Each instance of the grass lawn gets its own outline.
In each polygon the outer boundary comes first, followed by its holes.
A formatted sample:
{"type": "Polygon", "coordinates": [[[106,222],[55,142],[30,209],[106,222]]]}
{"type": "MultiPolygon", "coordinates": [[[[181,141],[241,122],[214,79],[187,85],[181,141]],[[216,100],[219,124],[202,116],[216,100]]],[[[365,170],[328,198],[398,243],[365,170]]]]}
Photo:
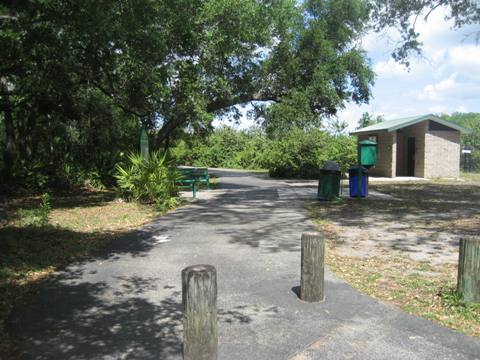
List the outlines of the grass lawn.
{"type": "Polygon", "coordinates": [[[0,358],[11,358],[12,344],[5,327],[5,322],[14,305],[31,292],[40,280],[50,275],[57,269],[76,258],[87,254],[91,251],[99,248],[124,233],[156,218],[161,215],[150,206],[124,202],[115,198],[114,192],[104,191],[83,191],[72,194],[60,194],[51,197],[50,208],[43,212],[40,197],[7,198],[0,202],[0,358]]]}
{"type": "Polygon", "coordinates": [[[461,173],[461,178],[467,181],[476,183],[480,183],[480,173],[461,173]]]}
{"type": "Polygon", "coordinates": [[[327,263],[334,272],[360,291],[380,300],[391,303],[409,313],[427,318],[467,334],[480,337],[480,304],[465,304],[456,292],[456,285],[458,253],[458,239],[465,236],[478,237],[480,233],[480,175],[467,174],[464,181],[438,181],[429,182],[372,184],[371,189],[393,196],[390,200],[371,197],[362,201],[346,200],[335,202],[309,202],[307,206],[319,229],[325,233],[328,239],[327,263]]]}

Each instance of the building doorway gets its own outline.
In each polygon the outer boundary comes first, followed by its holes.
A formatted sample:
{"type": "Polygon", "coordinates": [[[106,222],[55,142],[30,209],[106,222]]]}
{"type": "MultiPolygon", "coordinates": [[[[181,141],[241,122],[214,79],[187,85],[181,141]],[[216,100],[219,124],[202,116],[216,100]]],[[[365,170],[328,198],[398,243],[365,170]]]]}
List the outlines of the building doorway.
{"type": "Polygon", "coordinates": [[[407,144],[407,176],[415,176],[415,137],[408,137],[407,144]]]}

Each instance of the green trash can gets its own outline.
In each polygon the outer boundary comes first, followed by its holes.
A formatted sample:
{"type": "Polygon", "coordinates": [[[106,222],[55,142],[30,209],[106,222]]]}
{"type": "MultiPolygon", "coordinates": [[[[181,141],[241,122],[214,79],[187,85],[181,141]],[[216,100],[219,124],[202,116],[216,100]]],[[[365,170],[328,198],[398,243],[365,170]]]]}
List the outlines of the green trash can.
{"type": "Polygon", "coordinates": [[[369,140],[364,140],[359,142],[358,152],[359,164],[362,166],[369,168],[376,165],[377,157],[377,142],[369,140]]]}
{"type": "Polygon", "coordinates": [[[336,162],[332,161],[327,161],[324,165],[320,172],[318,187],[317,198],[320,200],[333,200],[339,197],[340,189],[341,172],[339,166],[336,162]]]}

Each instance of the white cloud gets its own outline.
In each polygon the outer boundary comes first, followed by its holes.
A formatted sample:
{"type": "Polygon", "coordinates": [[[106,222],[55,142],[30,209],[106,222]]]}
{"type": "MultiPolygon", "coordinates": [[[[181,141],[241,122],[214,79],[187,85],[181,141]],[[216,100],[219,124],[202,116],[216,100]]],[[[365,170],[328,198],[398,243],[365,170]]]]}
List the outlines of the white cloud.
{"type": "Polygon", "coordinates": [[[473,99],[478,98],[480,91],[480,83],[468,82],[460,82],[456,80],[457,74],[455,73],[448,78],[434,84],[426,85],[423,89],[423,91],[418,94],[417,98],[421,100],[444,101],[449,101],[463,99],[473,99]]]}
{"type": "Polygon", "coordinates": [[[451,66],[455,68],[456,71],[461,73],[468,77],[475,77],[480,79],[480,46],[472,45],[465,45],[463,46],[457,46],[452,48],[448,50],[449,55],[449,59],[451,66]]]}
{"type": "Polygon", "coordinates": [[[392,77],[400,78],[407,77],[411,76],[411,71],[409,72],[407,68],[397,62],[392,58],[391,58],[386,61],[380,61],[375,64],[373,68],[377,76],[385,78],[394,78],[392,77]]]}
{"type": "Polygon", "coordinates": [[[379,53],[385,56],[389,56],[392,50],[395,46],[401,39],[401,36],[398,30],[394,28],[389,28],[380,33],[372,32],[367,33],[362,39],[362,48],[371,54],[379,53]]]}
{"type": "Polygon", "coordinates": [[[434,113],[446,113],[448,110],[446,106],[442,105],[435,105],[428,108],[429,112],[434,113]]]}
{"type": "Polygon", "coordinates": [[[430,84],[424,87],[422,92],[418,95],[418,99],[423,100],[427,99],[428,100],[432,100],[437,101],[446,100],[446,96],[459,88],[459,84],[455,81],[455,75],[453,75],[447,79],[446,79],[434,84],[430,84]]]}
{"type": "Polygon", "coordinates": [[[356,128],[361,117],[364,112],[370,112],[368,105],[359,105],[361,106],[355,104],[349,103],[346,107],[337,114],[337,118],[348,123],[347,131],[352,131],[356,128]]]}
{"type": "Polygon", "coordinates": [[[393,78],[400,80],[407,80],[414,79],[423,74],[427,72],[431,73],[431,72],[435,71],[435,67],[431,64],[423,59],[417,58],[412,59],[410,63],[410,68],[405,67],[404,65],[400,64],[390,57],[388,60],[382,60],[376,63],[373,68],[378,78],[388,79],[393,78]]]}

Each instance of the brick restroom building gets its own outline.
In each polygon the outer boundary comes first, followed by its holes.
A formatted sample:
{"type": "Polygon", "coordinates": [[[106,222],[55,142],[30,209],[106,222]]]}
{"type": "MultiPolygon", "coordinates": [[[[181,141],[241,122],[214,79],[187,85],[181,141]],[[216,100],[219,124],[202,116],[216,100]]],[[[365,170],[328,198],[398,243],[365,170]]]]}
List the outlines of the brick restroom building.
{"type": "Polygon", "coordinates": [[[377,142],[377,165],[370,170],[370,174],[374,176],[392,177],[403,176],[411,176],[423,178],[454,178],[459,177],[460,165],[460,135],[471,131],[456,124],[444,120],[436,116],[432,114],[384,121],[355,131],[350,134],[357,136],[359,141],[371,139],[377,142]]]}

